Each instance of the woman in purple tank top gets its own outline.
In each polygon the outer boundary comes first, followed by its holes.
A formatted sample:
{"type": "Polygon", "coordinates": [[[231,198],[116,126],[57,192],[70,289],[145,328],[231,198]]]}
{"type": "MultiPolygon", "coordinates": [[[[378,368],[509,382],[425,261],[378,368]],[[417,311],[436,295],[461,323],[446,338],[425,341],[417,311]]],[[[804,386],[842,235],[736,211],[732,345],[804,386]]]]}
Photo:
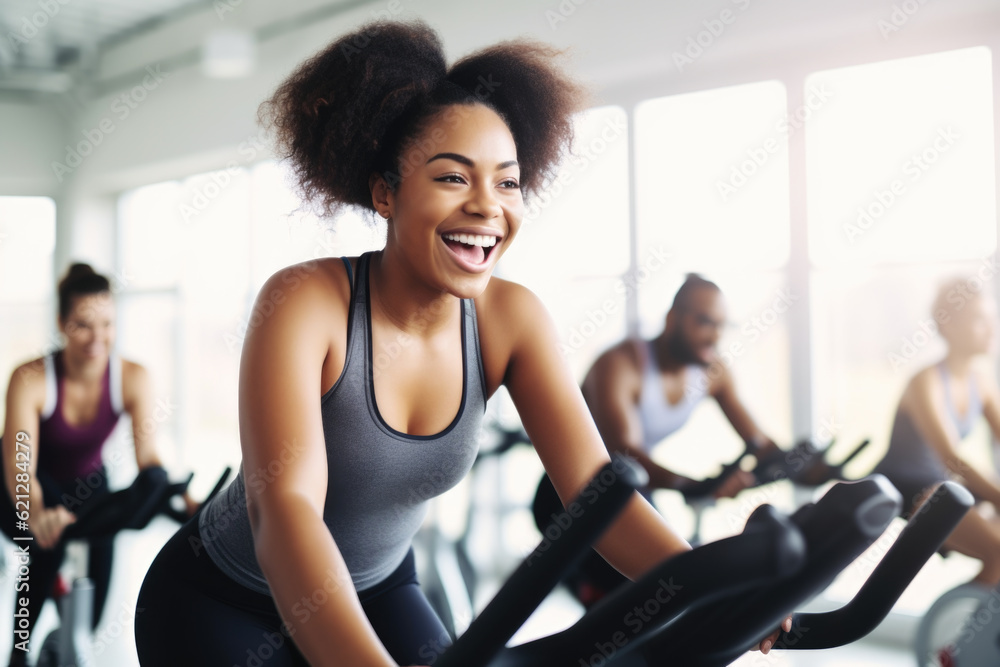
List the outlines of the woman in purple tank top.
{"type": "Polygon", "coordinates": [[[939,332],[948,346],[944,359],[919,371],[909,380],[898,405],[887,454],[873,471],[886,475],[904,495],[904,510],[911,513],[928,497],[937,484],[951,477],[957,478],[982,502],[961,521],[945,543],[945,547],[981,560],[984,566],[973,582],[992,588],[1000,584],[1000,523],[994,510],[1000,507],[1000,478],[996,470],[980,471],[957,449],[980,416],[985,417],[995,440],[1000,438],[1000,394],[991,363],[988,369],[977,363],[993,351],[996,331],[996,308],[993,300],[980,293],[982,281],[974,277],[949,281],[940,289],[932,310],[939,332]],[[986,502],[993,506],[987,512],[986,502]]]}
{"type": "MultiPolygon", "coordinates": [[[[59,285],[59,328],[65,339],[65,348],[22,364],[13,372],[9,383],[0,464],[6,491],[0,499],[0,527],[10,537],[35,536],[29,544],[30,578],[27,588],[19,587],[17,595],[28,597],[28,628],[16,626],[10,665],[26,665],[25,631],[31,629],[52,588],[65,555],[64,528],[75,520],[75,513],[109,491],[101,456],[103,446],[124,411],[132,417],[136,459],[140,470],[162,465],[154,447],[155,423],[152,389],[147,370],[135,363],[118,359],[112,352],[115,335],[115,310],[108,279],[94,272],[90,266],[79,263],[72,265],[59,285]],[[17,524],[15,512],[28,509],[28,527],[17,524]],[[28,455],[17,443],[27,444],[28,455]]],[[[89,540],[88,575],[95,583],[93,627],[100,621],[111,575],[113,537],[89,540]]]]}

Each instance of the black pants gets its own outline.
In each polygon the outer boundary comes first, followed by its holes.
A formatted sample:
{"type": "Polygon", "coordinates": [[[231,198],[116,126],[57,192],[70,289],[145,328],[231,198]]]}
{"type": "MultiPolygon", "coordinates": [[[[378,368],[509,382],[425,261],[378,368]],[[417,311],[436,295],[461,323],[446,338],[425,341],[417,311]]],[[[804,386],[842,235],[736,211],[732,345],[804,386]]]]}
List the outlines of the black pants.
{"type": "MultiPolygon", "coordinates": [[[[196,517],[185,524],[163,547],[148,571],[139,594],[135,619],[135,637],[141,667],[174,667],[181,665],[196,667],[296,667],[308,664],[296,647],[278,613],[272,598],[249,589],[232,580],[216,566],[204,549],[191,546],[201,544],[196,517]]],[[[417,584],[412,550],[399,568],[380,584],[359,593],[364,611],[387,650],[400,665],[431,665],[450,640],[446,631],[417,584]]]]}
{"type": "MultiPolygon", "coordinates": [[[[50,596],[60,568],[65,558],[67,539],[61,539],[51,549],[42,549],[36,542],[19,541],[14,543],[19,547],[28,545],[30,560],[28,599],[28,627],[33,628],[44,603],[50,596]]],[[[49,508],[61,503],[74,513],[83,510],[98,498],[109,493],[106,472],[102,469],[84,477],[70,482],[58,483],[43,471],[36,471],[36,478],[42,487],[45,507],[49,508]]],[[[87,575],[93,582],[95,588],[92,622],[92,629],[97,628],[106,602],[110,582],[113,559],[113,537],[87,539],[89,550],[87,575]]],[[[9,538],[29,536],[29,532],[18,529],[14,506],[5,490],[0,496],[0,528],[9,538]]],[[[15,595],[15,599],[26,595],[22,590],[15,595]]],[[[3,475],[3,462],[0,462],[0,475],[3,475]]],[[[37,509],[29,508],[29,515],[37,509]]],[[[14,644],[19,641],[15,635],[14,644]]]]}

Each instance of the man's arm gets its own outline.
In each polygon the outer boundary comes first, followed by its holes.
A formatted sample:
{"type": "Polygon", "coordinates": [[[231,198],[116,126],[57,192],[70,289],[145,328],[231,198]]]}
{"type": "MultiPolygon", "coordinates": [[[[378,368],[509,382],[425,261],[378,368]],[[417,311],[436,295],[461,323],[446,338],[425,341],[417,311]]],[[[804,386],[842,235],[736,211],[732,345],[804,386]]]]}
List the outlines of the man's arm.
{"type": "Polygon", "coordinates": [[[650,487],[676,489],[693,480],[673,472],[653,461],[642,447],[642,429],[637,406],[641,385],[641,378],[636,361],[627,344],[617,346],[601,355],[588,373],[583,384],[583,393],[602,438],[609,451],[627,454],[636,460],[646,469],[650,479],[650,487]]]}
{"type": "Polygon", "coordinates": [[[721,366],[722,372],[712,384],[710,391],[734,429],[744,442],[751,443],[757,447],[759,454],[767,454],[779,449],[773,440],[763,433],[751,416],[737,394],[734,381],[727,367],[721,366]]]}

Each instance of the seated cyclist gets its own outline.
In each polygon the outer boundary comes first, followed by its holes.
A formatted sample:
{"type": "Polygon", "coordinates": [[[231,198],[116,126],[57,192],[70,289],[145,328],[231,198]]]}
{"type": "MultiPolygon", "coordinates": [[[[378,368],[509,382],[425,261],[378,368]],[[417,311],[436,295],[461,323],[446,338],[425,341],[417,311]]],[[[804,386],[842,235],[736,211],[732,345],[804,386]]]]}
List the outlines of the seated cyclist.
{"type": "MultiPolygon", "coordinates": [[[[696,274],[689,274],[675,296],[662,332],[653,340],[627,339],[601,354],[587,373],[582,386],[583,394],[604,442],[610,451],[619,451],[636,459],[649,473],[650,485],[644,493],[648,499],[655,488],[680,490],[698,483],[655,462],[649,455],[654,447],[685,424],[698,404],[708,396],[714,398],[739,436],[762,453],[774,452],[778,448],[759,428],[739,398],[731,374],[718,357],[716,345],[727,316],[722,292],[716,284],[696,274]]],[[[586,604],[626,580],[593,553],[583,566],[584,581],[576,583],[576,592],[586,604]]],[[[540,485],[534,509],[540,529],[547,524],[550,514],[561,509],[554,491],[546,477],[540,485]]],[[[737,469],[729,475],[715,492],[715,497],[731,497],[755,483],[754,475],[737,469]]]]}
{"type": "MultiPolygon", "coordinates": [[[[26,362],[13,371],[8,388],[0,467],[7,492],[0,499],[0,527],[8,537],[23,537],[29,534],[18,527],[16,512],[27,510],[30,532],[30,588],[19,594],[28,597],[28,628],[18,628],[18,619],[14,617],[14,645],[9,662],[13,666],[26,664],[27,644],[17,630],[30,631],[54,585],[67,548],[62,533],[76,518],[76,514],[109,492],[107,474],[102,462],[103,447],[124,412],[132,418],[136,460],[140,471],[162,466],[156,451],[153,432],[148,425],[154,424],[152,387],[147,370],[140,365],[120,358],[112,351],[115,338],[115,308],[108,279],[94,272],[89,265],[79,263],[72,265],[58,287],[59,312],[58,325],[65,339],[65,347],[41,358],[26,362]]],[[[88,575],[95,585],[92,627],[98,626],[107,596],[112,571],[113,537],[89,538],[88,575]]],[[[196,506],[185,496],[189,514],[196,506]]]]}
{"type": "Polygon", "coordinates": [[[940,482],[954,478],[968,488],[981,502],[959,524],[945,543],[946,547],[982,561],[982,569],[973,581],[991,588],[1000,584],[1000,523],[994,511],[1000,507],[1000,480],[995,471],[981,472],[959,452],[959,445],[981,417],[986,419],[994,439],[1000,438],[1000,394],[991,365],[987,369],[975,363],[993,352],[996,329],[996,305],[990,297],[968,290],[971,280],[957,279],[945,284],[939,291],[932,310],[939,332],[948,347],[943,358],[917,372],[909,381],[900,399],[893,423],[888,452],[873,472],[885,474],[904,496],[904,511],[909,515],[926,499],[940,482]]]}

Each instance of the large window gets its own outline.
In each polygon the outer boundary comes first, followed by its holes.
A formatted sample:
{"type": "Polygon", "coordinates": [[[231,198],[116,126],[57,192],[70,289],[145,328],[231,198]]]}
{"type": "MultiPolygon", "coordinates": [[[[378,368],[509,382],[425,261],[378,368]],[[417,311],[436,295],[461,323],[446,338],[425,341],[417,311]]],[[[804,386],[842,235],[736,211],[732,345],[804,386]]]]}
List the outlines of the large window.
{"type": "MultiPolygon", "coordinates": [[[[811,264],[813,387],[816,418],[834,425],[845,447],[871,437],[870,449],[848,471],[864,475],[886,451],[895,409],[907,381],[918,370],[941,357],[944,351],[930,308],[939,286],[948,278],[967,277],[969,290],[989,289],[995,282],[996,218],[991,56],[985,47],[815,73],[806,85],[824,90],[831,100],[808,121],[806,138],[809,253],[811,264]]],[[[898,606],[920,614],[941,591],[972,576],[977,569],[971,560],[959,560],[959,566],[931,561],[898,606]]],[[[832,593],[848,597],[885,550],[884,544],[845,573],[832,593]]],[[[987,463],[990,438],[984,422],[963,445],[965,455],[987,463]]]]}
{"type": "Polygon", "coordinates": [[[163,449],[184,468],[195,470],[198,482],[208,486],[224,465],[237,465],[241,459],[238,435],[238,382],[240,354],[257,292],[266,279],[281,267],[320,257],[353,254],[380,246],[384,231],[348,213],[334,221],[320,221],[303,209],[290,187],[285,168],[269,161],[248,168],[230,169],[140,188],[123,194],[119,207],[120,266],[127,283],[119,294],[122,337],[119,346],[124,355],[148,366],[155,379],[157,398],[174,406],[158,434],[163,449]]]}
{"type": "MultiPolygon", "coordinates": [[[[667,310],[686,273],[697,272],[719,284],[727,304],[729,324],[719,344],[723,364],[734,374],[740,395],[765,432],[782,443],[791,438],[787,314],[802,298],[787,286],[786,270],[789,254],[788,124],[784,86],[774,81],[747,85],[651,100],[636,109],[636,158],[638,240],[637,283],[641,334],[650,339],[662,331],[667,310]],[[664,264],[656,263],[657,252],[670,257],[664,264]]],[[[695,410],[691,423],[669,439],[659,454],[670,467],[700,477],[713,472],[719,462],[734,457],[743,445],[714,402],[706,401],[695,410]]]]}
{"type": "Polygon", "coordinates": [[[858,463],[859,471],[869,467],[886,449],[895,406],[908,377],[944,352],[929,308],[938,287],[948,277],[967,275],[988,284],[994,281],[993,255],[996,250],[996,221],[991,59],[988,49],[977,48],[817,73],[810,77],[806,86],[826,89],[831,99],[807,124],[809,251],[812,264],[813,336],[816,415],[837,421],[844,441],[873,438],[870,455],[858,463]]]}
{"type": "MultiPolygon", "coordinates": [[[[55,319],[55,290],[53,261],[55,242],[56,210],[54,201],[47,197],[0,197],[0,323],[0,369],[4,370],[2,395],[6,395],[7,383],[14,368],[21,363],[44,355],[60,346],[55,319]]],[[[0,424],[5,416],[5,402],[0,407],[0,424]]]]}

